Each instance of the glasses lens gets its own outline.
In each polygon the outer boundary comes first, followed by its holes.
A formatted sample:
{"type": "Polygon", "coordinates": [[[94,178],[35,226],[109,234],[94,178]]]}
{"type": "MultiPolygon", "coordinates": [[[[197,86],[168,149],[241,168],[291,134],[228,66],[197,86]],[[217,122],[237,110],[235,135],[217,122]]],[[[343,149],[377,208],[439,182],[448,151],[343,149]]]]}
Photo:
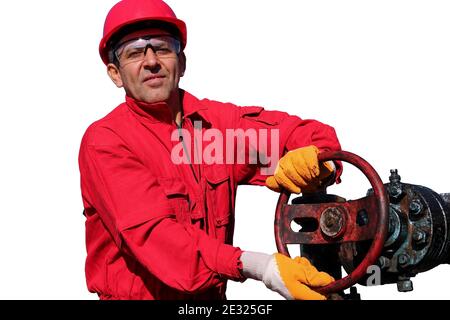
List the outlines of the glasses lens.
{"type": "Polygon", "coordinates": [[[132,62],[142,61],[143,60],[148,49],[152,50],[156,56],[164,58],[165,57],[172,57],[177,55],[180,53],[181,49],[180,41],[170,36],[154,36],[150,37],[143,37],[127,41],[119,45],[115,52],[116,56],[121,64],[124,64],[132,62]]]}

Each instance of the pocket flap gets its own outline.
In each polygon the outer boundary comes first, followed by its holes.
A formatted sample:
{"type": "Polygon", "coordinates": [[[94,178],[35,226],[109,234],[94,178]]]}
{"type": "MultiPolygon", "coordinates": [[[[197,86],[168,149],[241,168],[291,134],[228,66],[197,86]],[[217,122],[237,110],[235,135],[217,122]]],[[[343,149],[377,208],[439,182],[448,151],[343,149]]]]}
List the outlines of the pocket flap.
{"type": "Polygon", "coordinates": [[[244,117],[255,121],[274,126],[280,123],[279,119],[279,115],[277,118],[274,113],[270,112],[263,112],[265,108],[261,107],[243,107],[241,110],[241,117],[244,117]]]}
{"type": "Polygon", "coordinates": [[[211,184],[216,185],[226,181],[229,179],[229,174],[225,166],[221,165],[217,165],[215,166],[205,166],[204,174],[207,181],[211,184]]]}
{"type": "Polygon", "coordinates": [[[187,192],[186,187],[184,183],[181,179],[177,178],[165,178],[159,177],[158,180],[163,190],[167,197],[180,196],[187,196],[187,192]]]}
{"type": "Polygon", "coordinates": [[[248,106],[250,107],[242,107],[241,110],[241,116],[254,116],[259,115],[264,108],[262,107],[252,106],[248,106]]]}

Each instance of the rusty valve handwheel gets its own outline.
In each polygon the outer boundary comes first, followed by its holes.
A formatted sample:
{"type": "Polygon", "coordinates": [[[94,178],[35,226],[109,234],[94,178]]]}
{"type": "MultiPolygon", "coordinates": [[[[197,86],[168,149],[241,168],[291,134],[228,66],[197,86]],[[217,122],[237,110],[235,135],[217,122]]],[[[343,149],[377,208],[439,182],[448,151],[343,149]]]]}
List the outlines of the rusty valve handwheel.
{"type": "Polygon", "coordinates": [[[319,161],[339,160],[347,162],[355,166],[362,171],[369,181],[373,189],[373,194],[364,198],[352,201],[343,202],[288,205],[290,193],[283,190],[279,198],[276,210],[275,221],[275,236],[277,248],[279,252],[289,256],[287,244],[305,244],[310,245],[339,243],[360,241],[373,239],[370,249],[359,265],[347,276],[317,290],[323,294],[327,294],[339,292],[357,283],[360,278],[366,275],[367,268],[376,262],[382,251],[386,237],[388,228],[389,206],[388,197],[380,177],[371,165],[357,155],[343,151],[337,152],[324,152],[319,155],[319,161]],[[296,232],[292,231],[291,224],[293,220],[302,222],[302,218],[311,221],[315,221],[316,229],[296,232]]]}

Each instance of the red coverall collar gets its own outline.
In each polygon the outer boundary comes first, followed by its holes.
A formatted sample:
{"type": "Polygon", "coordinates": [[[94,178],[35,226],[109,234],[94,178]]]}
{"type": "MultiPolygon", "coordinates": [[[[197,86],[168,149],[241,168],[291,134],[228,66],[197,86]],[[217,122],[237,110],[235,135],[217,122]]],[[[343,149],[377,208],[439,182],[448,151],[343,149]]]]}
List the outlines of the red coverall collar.
{"type": "MultiPolygon", "coordinates": [[[[127,95],[126,98],[126,103],[129,108],[137,114],[145,118],[153,123],[158,123],[163,122],[169,124],[172,122],[172,116],[168,106],[166,102],[150,103],[139,101],[127,95]]],[[[206,115],[203,111],[208,109],[202,102],[189,93],[181,89],[180,90],[180,94],[182,101],[182,105],[184,117],[188,117],[194,114],[198,114],[205,120],[210,123],[206,115]]]]}

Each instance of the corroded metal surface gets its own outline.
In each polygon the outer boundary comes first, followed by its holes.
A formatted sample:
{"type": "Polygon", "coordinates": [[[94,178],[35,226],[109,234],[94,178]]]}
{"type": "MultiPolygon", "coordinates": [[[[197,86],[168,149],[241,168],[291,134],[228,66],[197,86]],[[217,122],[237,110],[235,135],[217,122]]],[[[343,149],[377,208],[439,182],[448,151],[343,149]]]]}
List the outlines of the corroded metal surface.
{"type": "MultiPolygon", "coordinates": [[[[445,199],[445,194],[440,195],[430,189],[423,186],[404,183],[401,180],[397,170],[391,170],[390,183],[384,185],[389,194],[390,200],[390,212],[388,236],[382,254],[379,258],[377,264],[381,271],[378,284],[397,283],[398,291],[405,292],[413,290],[411,278],[418,274],[432,269],[441,264],[450,262],[450,208],[445,199]]],[[[352,271],[367,251],[367,244],[360,242],[354,244],[354,253],[340,252],[339,260],[347,273],[352,271]]],[[[369,274],[358,282],[363,285],[369,285],[369,274]]]]}
{"type": "Polygon", "coordinates": [[[303,204],[287,205],[283,205],[281,209],[283,213],[277,223],[279,226],[278,236],[283,244],[323,244],[349,242],[373,239],[376,231],[378,219],[376,214],[378,206],[377,199],[373,196],[369,196],[358,200],[339,203],[303,204]],[[317,225],[315,230],[308,228],[304,231],[294,232],[291,227],[291,223],[293,220],[302,226],[302,222],[317,225]],[[330,212],[336,213],[339,212],[340,217],[333,217],[338,219],[332,225],[328,227],[324,225],[325,215],[330,215],[330,212]],[[359,222],[361,216],[369,212],[375,213],[364,223],[359,222]],[[331,235],[333,228],[342,232],[336,232],[335,236],[331,235]]]}

